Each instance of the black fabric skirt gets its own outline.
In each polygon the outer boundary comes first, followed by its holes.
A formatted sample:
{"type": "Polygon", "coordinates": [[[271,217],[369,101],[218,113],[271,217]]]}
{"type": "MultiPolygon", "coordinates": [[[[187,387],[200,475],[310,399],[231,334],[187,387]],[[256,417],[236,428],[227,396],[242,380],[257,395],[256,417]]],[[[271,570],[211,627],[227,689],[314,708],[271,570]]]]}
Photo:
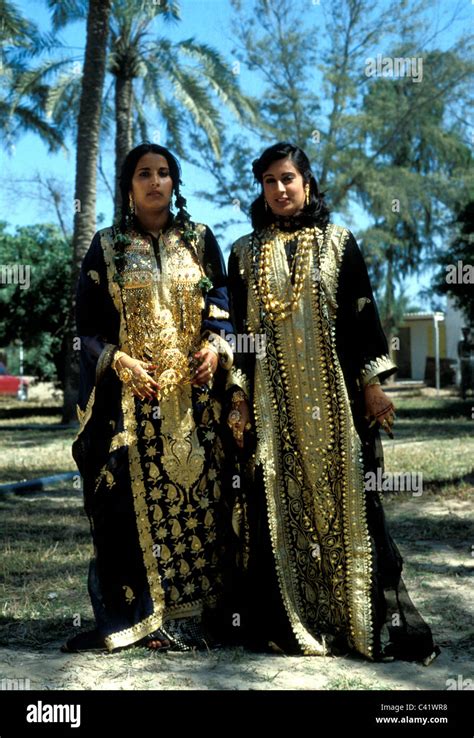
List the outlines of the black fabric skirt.
{"type": "MultiPolygon", "coordinates": [[[[367,493],[367,521],[373,548],[373,571],[372,590],[374,641],[374,660],[400,659],[410,661],[428,661],[440,651],[434,644],[430,629],[413,604],[401,577],[403,561],[399,551],[388,531],[383,507],[376,493],[367,493]]],[[[300,650],[290,625],[280,592],[269,532],[267,508],[262,468],[257,466],[251,488],[247,493],[250,534],[250,557],[247,571],[239,583],[238,591],[240,602],[238,608],[242,613],[242,634],[245,644],[252,649],[265,651],[274,650],[272,643],[286,653],[298,654],[300,650]]],[[[338,634],[331,645],[332,654],[337,655],[350,651],[347,641],[338,634]]]]}

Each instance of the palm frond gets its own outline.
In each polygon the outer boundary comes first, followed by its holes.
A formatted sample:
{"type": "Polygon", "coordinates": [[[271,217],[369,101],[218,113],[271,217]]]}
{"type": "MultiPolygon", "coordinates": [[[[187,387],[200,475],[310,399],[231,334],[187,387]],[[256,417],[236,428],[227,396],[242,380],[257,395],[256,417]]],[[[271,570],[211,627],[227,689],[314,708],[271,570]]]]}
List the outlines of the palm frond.
{"type": "Polygon", "coordinates": [[[11,87],[12,97],[18,97],[22,95],[27,95],[33,92],[36,87],[41,84],[45,84],[48,78],[56,73],[67,65],[71,65],[73,58],[65,58],[58,60],[47,60],[34,69],[24,68],[20,73],[16,73],[15,69],[12,69],[12,80],[11,87]]]}
{"type": "MultiPolygon", "coordinates": [[[[150,109],[150,101],[153,101],[153,107],[157,109],[156,115],[161,119],[163,126],[166,127],[166,143],[180,156],[184,156],[184,120],[181,109],[173,101],[166,98],[163,93],[161,87],[164,81],[161,75],[157,75],[157,69],[150,59],[144,59],[144,63],[146,71],[143,82],[140,107],[143,112],[142,115],[148,121],[148,117],[145,116],[145,103],[150,109]]],[[[160,135],[160,142],[163,142],[160,135]]]]}
{"type": "Polygon", "coordinates": [[[64,27],[71,22],[78,20],[82,20],[87,19],[88,9],[89,4],[88,0],[61,0],[59,3],[58,0],[47,0],[47,4],[51,12],[51,19],[53,27],[56,31],[64,27]]]}
{"type": "Polygon", "coordinates": [[[161,114],[166,126],[167,136],[167,144],[173,148],[179,156],[185,157],[184,140],[185,123],[179,106],[171,101],[164,100],[161,109],[161,114]]]}
{"type": "Polygon", "coordinates": [[[239,120],[246,116],[255,117],[256,109],[252,101],[241,92],[235,75],[218,52],[207,44],[197,43],[192,38],[178,43],[176,47],[176,52],[182,52],[199,63],[199,69],[214,91],[239,120]]]}
{"type": "Polygon", "coordinates": [[[1,19],[0,30],[0,38],[2,45],[9,43],[14,44],[16,40],[27,39],[30,32],[36,29],[33,23],[24,18],[23,16],[13,4],[7,0],[0,0],[0,15],[1,19]]]}
{"type": "Polygon", "coordinates": [[[79,109],[82,83],[81,75],[71,73],[61,75],[53,86],[48,87],[44,108],[46,116],[53,119],[56,125],[63,131],[70,130],[74,130],[77,122],[77,116],[76,111],[79,109]]]}
{"type": "Polygon", "coordinates": [[[16,138],[20,131],[27,132],[39,133],[44,141],[48,144],[51,151],[57,151],[60,147],[65,148],[62,135],[55,126],[51,125],[34,110],[23,104],[16,107],[14,116],[12,117],[8,104],[4,101],[0,101],[0,121],[8,124],[6,131],[7,136],[12,140],[16,138]]]}
{"type": "Polygon", "coordinates": [[[220,157],[220,142],[222,123],[220,115],[214,106],[207,90],[194,70],[183,70],[176,60],[176,56],[172,53],[172,44],[166,39],[162,39],[163,43],[157,49],[157,66],[166,76],[173,89],[174,95],[181,103],[194,122],[203,129],[216,157],[220,157]]]}

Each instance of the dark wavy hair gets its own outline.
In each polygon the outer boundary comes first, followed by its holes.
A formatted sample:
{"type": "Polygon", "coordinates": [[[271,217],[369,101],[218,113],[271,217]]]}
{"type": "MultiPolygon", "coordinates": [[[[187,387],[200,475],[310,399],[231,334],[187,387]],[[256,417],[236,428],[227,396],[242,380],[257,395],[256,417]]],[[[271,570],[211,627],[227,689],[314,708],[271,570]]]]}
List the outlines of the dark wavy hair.
{"type": "Polygon", "coordinates": [[[280,142],[264,150],[260,157],[253,161],[252,168],[255,178],[262,186],[262,191],[252,204],[250,210],[251,220],[254,230],[260,231],[275,221],[276,217],[270,208],[266,209],[263,190],[263,176],[273,162],[288,157],[302,176],[304,183],[310,185],[310,203],[304,206],[302,212],[303,220],[307,218],[323,229],[329,222],[330,212],[324,200],[324,193],[320,191],[317,181],[312,172],[308,157],[302,149],[288,142],[280,142]]]}
{"type": "Polygon", "coordinates": [[[178,210],[175,220],[184,227],[188,227],[191,221],[190,216],[186,210],[186,200],[180,193],[180,185],[182,185],[181,174],[181,169],[178,161],[174,155],[166,148],[157,144],[147,142],[143,142],[128,153],[122,165],[119,181],[122,205],[119,226],[120,230],[124,232],[129,224],[133,221],[133,215],[130,209],[129,200],[129,195],[133,176],[137,165],[139,161],[145,154],[150,153],[161,155],[165,158],[168,164],[171,178],[173,182],[173,190],[175,197],[175,204],[178,210]]]}

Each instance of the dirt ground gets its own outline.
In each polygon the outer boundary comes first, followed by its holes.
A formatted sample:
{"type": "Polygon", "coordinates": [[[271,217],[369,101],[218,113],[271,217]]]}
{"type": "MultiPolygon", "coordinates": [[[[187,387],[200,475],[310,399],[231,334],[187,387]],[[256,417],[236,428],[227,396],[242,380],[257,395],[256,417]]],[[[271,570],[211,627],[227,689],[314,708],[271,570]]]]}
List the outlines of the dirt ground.
{"type": "MultiPolygon", "coordinates": [[[[413,600],[433,629],[436,641],[442,648],[442,654],[428,667],[416,663],[398,662],[374,664],[352,656],[332,658],[255,654],[236,648],[197,653],[153,653],[135,648],[115,654],[61,654],[58,648],[63,639],[51,640],[35,648],[16,642],[14,647],[0,648],[0,678],[26,680],[30,689],[38,689],[205,690],[307,690],[421,690],[472,689],[474,684],[472,623],[473,591],[469,581],[474,569],[474,559],[471,540],[469,489],[446,500],[441,493],[425,494],[420,499],[397,493],[384,501],[393,534],[405,559],[405,581],[413,600]]],[[[80,496],[63,498],[65,506],[81,506],[80,496]]]]}

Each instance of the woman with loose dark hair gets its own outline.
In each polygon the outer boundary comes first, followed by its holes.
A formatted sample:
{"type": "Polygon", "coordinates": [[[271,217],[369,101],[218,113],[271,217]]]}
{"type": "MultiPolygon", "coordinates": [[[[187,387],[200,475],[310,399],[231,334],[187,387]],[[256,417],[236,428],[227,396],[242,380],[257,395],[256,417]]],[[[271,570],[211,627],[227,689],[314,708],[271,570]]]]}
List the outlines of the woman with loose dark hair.
{"type": "MultiPolygon", "coordinates": [[[[289,158],[301,175],[305,185],[305,190],[308,194],[305,198],[304,208],[300,214],[301,222],[307,222],[323,228],[329,223],[329,210],[324,200],[324,193],[320,192],[318,184],[312,172],[310,163],[304,151],[290,143],[279,143],[266,149],[259,158],[254,161],[252,167],[254,176],[259,184],[263,186],[263,175],[274,161],[289,158]]],[[[255,231],[260,231],[275,222],[275,214],[266,201],[262,186],[262,191],[252,204],[250,211],[252,225],[255,231]]]]}
{"type": "Polygon", "coordinates": [[[209,227],[190,220],[180,188],[180,168],[176,159],[165,147],[144,143],[128,153],[121,171],[122,216],[119,225],[98,231],[83,261],[77,293],[77,327],[81,342],[81,367],[78,411],[81,427],[72,451],[83,479],[85,506],[91,525],[95,554],[89,570],[89,588],[97,629],[71,637],[62,650],[75,651],[102,648],[113,650],[138,643],[156,649],[187,650],[211,645],[204,621],[215,614],[223,589],[222,571],[229,544],[223,486],[221,402],[233,357],[228,343],[220,336],[233,332],[229,319],[225,269],[218,245],[209,227]],[[173,196],[178,214],[171,211],[173,196]]]}
{"type": "Polygon", "coordinates": [[[373,660],[409,659],[430,662],[438,652],[429,629],[412,604],[401,579],[402,558],[387,530],[377,483],[383,463],[379,428],[393,438],[394,406],[380,384],[397,370],[389,355],[363,257],[351,232],[329,222],[329,213],[305,152],[290,143],[278,143],[265,151],[253,164],[253,173],[263,189],[251,207],[253,232],[234,243],[229,260],[231,313],[238,337],[251,336],[235,355],[233,406],[228,421],[246,464],[246,517],[250,534],[246,569],[242,590],[242,628],[253,647],[316,655],[355,651],[373,660]],[[258,353],[247,349],[259,345],[258,353]]]}

